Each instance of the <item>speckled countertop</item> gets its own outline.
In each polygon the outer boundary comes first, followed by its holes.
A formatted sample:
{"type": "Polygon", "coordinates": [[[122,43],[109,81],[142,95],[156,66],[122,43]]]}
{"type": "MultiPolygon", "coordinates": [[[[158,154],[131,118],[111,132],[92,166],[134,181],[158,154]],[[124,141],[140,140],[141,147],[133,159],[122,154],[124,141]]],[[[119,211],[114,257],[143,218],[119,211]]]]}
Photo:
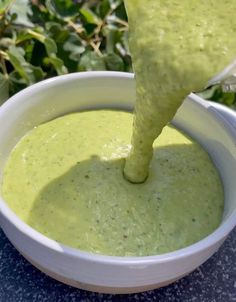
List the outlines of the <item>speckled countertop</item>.
{"type": "Polygon", "coordinates": [[[36,269],[21,256],[10,243],[0,229],[0,302],[23,302],[27,301],[36,302],[75,302],[79,301],[84,302],[117,302],[122,301],[126,302],[135,301],[142,301],[146,302],[150,301],[167,302],[171,301],[178,302],[183,302],[187,301],[196,302],[227,302],[236,301],[236,227],[220,250],[203,265],[188,276],[171,285],[164,288],[139,294],[127,295],[110,295],[91,293],[73,288],[60,283],[48,277],[36,269]]]}

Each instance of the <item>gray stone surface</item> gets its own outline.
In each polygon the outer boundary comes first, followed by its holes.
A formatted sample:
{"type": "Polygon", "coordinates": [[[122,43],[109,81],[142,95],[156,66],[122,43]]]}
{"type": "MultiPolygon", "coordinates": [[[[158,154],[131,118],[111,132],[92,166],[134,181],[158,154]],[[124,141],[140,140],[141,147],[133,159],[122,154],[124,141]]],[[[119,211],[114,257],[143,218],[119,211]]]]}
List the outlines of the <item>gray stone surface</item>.
{"type": "Polygon", "coordinates": [[[27,301],[34,302],[38,301],[43,302],[73,302],[77,301],[86,302],[116,302],[123,301],[127,302],[136,301],[150,302],[154,301],[163,302],[185,302],[189,301],[194,302],[227,302],[236,301],[236,228],[234,230],[219,251],[204,264],[190,275],[171,285],[161,289],[133,295],[109,295],[92,293],[76,289],[62,284],[48,277],[36,269],[30,264],[18,253],[5,236],[0,229],[0,302],[23,302],[27,301]]]}

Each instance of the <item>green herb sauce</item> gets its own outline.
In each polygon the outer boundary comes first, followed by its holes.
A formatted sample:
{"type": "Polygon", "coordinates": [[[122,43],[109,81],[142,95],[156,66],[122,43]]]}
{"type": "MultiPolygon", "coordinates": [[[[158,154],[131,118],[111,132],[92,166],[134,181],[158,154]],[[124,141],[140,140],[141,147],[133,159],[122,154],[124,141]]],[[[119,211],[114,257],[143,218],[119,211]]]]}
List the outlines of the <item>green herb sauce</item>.
{"type": "Polygon", "coordinates": [[[124,159],[129,152],[132,127],[132,114],[126,112],[98,110],[78,113],[62,117],[37,127],[21,139],[11,154],[5,170],[2,191],[4,198],[21,219],[43,234],[69,246],[96,253],[121,256],[141,256],[158,254],[175,250],[191,244],[210,234],[220,224],[223,208],[223,194],[220,179],[207,153],[195,142],[172,127],[166,127],[154,145],[154,155],[151,163],[149,177],[144,184],[133,185],[122,177],[124,159]]]}

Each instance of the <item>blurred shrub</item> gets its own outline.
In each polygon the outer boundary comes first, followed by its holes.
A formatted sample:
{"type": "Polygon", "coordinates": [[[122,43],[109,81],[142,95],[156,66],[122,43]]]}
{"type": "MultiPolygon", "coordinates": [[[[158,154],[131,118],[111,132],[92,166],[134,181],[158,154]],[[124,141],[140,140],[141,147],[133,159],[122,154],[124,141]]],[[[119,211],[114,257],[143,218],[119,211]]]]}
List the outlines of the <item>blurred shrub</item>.
{"type": "MultiPolygon", "coordinates": [[[[42,1],[36,0],[0,0],[0,104],[10,96],[27,86],[44,79],[57,75],[80,71],[103,70],[124,71],[128,72],[132,71],[130,55],[127,42],[128,36],[128,25],[123,0],[46,0],[42,1]]],[[[236,101],[235,94],[223,94],[220,89],[213,88],[205,93],[204,96],[233,107],[236,101]]]]}

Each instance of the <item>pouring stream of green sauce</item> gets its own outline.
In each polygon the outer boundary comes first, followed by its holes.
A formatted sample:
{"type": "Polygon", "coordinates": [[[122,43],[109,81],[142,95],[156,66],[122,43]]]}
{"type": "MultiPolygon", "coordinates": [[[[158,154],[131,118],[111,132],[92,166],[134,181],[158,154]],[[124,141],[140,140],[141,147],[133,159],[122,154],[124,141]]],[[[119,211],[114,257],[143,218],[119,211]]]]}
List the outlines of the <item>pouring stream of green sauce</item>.
{"type": "Polygon", "coordinates": [[[131,152],[127,158],[124,173],[127,179],[134,183],[144,182],[147,177],[150,163],[153,153],[152,144],[164,127],[174,116],[185,97],[192,91],[201,90],[211,78],[223,70],[236,56],[236,43],[235,34],[236,30],[235,1],[231,0],[222,1],[218,0],[145,0],[125,0],[130,30],[130,47],[136,79],[136,100],[131,152]]]}

